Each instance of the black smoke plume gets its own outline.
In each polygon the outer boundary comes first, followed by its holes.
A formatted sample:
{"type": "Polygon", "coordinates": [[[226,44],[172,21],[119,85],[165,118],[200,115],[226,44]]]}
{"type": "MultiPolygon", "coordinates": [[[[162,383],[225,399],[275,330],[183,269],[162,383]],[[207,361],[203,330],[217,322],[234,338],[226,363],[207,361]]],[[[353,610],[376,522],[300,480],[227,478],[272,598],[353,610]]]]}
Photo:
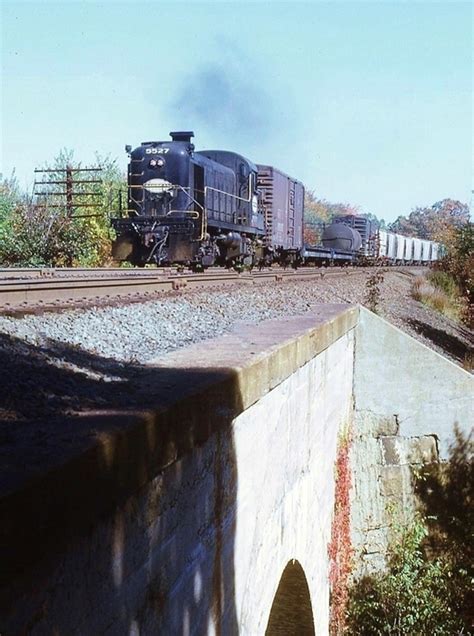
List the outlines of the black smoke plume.
{"type": "Polygon", "coordinates": [[[273,112],[272,103],[262,81],[257,78],[255,66],[232,46],[231,53],[233,58],[238,58],[238,62],[233,59],[224,60],[219,63],[211,63],[187,76],[169,105],[174,118],[193,127],[211,130],[244,140],[259,138],[261,140],[268,137],[273,127],[273,112]]]}

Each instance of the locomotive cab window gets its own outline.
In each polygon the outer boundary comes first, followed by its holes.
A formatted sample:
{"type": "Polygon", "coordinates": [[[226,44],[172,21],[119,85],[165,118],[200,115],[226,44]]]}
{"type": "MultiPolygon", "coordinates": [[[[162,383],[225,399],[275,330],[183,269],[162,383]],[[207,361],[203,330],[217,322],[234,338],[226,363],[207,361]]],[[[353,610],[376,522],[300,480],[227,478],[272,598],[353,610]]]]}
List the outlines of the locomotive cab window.
{"type": "Polygon", "coordinates": [[[242,163],[241,162],[239,169],[240,182],[244,182],[247,180],[249,173],[246,164],[242,163]]]}

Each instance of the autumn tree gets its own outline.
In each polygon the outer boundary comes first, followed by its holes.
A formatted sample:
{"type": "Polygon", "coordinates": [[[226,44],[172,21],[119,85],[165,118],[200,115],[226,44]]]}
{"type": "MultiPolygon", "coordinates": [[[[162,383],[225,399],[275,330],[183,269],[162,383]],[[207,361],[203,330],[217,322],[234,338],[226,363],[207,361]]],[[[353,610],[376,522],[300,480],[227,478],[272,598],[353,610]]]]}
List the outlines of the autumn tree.
{"type": "Polygon", "coordinates": [[[452,232],[466,224],[469,220],[469,209],[467,205],[459,201],[448,198],[435,203],[429,207],[418,207],[412,210],[408,217],[400,216],[393,223],[389,225],[389,229],[394,232],[409,236],[415,236],[424,239],[434,240],[439,242],[446,243],[450,238],[452,232]]]}
{"type": "Polygon", "coordinates": [[[310,244],[317,244],[320,239],[321,231],[325,224],[329,222],[330,219],[328,209],[327,202],[317,197],[313,191],[306,190],[304,201],[304,242],[310,244]]]}
{"type": "Polygon", "coordinates": [[[457,284],[464,302],[465,309],[463,319],[466,323],[472,327],[474,319],[474,225],[471,221],[451,231],[445,244],[445,254],[440,264],[441,269],[450,274],[457,284]]]}

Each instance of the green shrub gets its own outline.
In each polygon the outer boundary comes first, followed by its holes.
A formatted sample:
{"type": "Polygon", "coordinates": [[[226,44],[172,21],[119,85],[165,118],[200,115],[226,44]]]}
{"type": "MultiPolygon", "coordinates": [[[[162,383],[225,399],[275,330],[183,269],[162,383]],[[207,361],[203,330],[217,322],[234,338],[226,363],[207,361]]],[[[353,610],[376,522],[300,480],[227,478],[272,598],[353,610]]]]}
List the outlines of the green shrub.
{"type": "Polygon", "coordinates": [[[474,580],[474,509],[472,499],[474,491],[474,441],[472,435],[463,435],[458,427],[454,428],[455,439],[450,449],[448,462],[430,464],[424,467],[416,482],[416,492],[426,518],[429,532],[425,545],[428,555],[434,555],[449,564],[452,575],[450,584],[456,589],[455,610],[459,615],[464,617],[466,624],[474,625],[474,590],[468,583],[474,580]]]}
{"type": "Polygon", "coordinates": [[[447,272],[440,270],[431,270],[427,275],[428,280],[437,288],[445,292],[448,296],[455,297],[459,296],[460,292],[459,288],[455,281],[454,277],[447,272]]]}
{"type": "Polygon", "coordinates": [[[449,240],[445,241],[446,248],[447,252],[438,265],[439,268],[453,277],[459,288],[462,301],[462,318],[465,323],[472,327],[474,320],[474,225],[471,221],[464,225],[453,232],[449,240]]]}
{"type": "Polygon", "coordinates": [[[474,512],[472,504],[472,495],[474,488],[473,435],[464,435],[455,426],[454,441],[449,450],[449,462],[427,464],[414,475],[417,496],[422,511],[410,528],[396,530],[387,555],[387,567],[385,572],[366,577],[354,583],[349,591],[349,598],[346,633],[357,635],[372,636],[387,634],[412,636],[465,635],[474,634],[474,596],[472,586],[474,578],[474,559],[473,546],[474,512]]]}
{"type": "Polygon", "coordinates": [[[116,162],[108,157],[97,157],[97,166],[101,166],[101,184],[77,184],[79,188],[86,188],[85,192],[91,191],[95,194],[81,196],[81,203],[95,206],[95,208],[77,208],[71,216],[68,213],[64,198],[58,194],[64,190],[64,185],[56,185],[55,181],[64,179],[62,168],[67,164],[72,164],[72,152],[63,151],[48,168],[59,171],[50,173],[53,182],[43,188],[50,193],[49,197],[32,197],[20,191],[14,175],[9,179],[0,179],[0,266],[100,266],[108,264],[111,259],[111,233],[109,221],[113,193],[123,186],[123,178],[116,162]],[[55,207],[58,201],[62,202],[61,207],[55,207]]]}
{"type": "MultiPolygon", "coordinates": [[[[456,606],[456,590],[453,585],[453,573],[448,563],[441,559],[428,560],[422,547],[428,533],[425,518],[419,517],[410,528],[400,532],[391,545],[387,571],[381,574],[364,577],[351,588],[347,619],[348,633],[356,635],[373,636],[387,634],[413,636],[436,636],[465,633],[467,626],[455,610],[456,606]]],[[[470,582],[466,579],[465,586],[470,582]]]]}

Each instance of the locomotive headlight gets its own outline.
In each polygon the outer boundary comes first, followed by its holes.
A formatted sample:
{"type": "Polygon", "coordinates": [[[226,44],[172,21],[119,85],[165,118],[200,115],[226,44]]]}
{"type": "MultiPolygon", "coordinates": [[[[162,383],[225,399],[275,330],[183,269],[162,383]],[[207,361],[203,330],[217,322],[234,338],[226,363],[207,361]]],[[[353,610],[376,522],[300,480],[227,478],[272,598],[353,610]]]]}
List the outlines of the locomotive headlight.
{"type": "Polygon", "coordinates": [[[156,158],[154,158],[149,161],[149,167],[152,168],[158,168],[162,167],[165,163],[164,159],[160,158],[154,159],[156,158]]]}

